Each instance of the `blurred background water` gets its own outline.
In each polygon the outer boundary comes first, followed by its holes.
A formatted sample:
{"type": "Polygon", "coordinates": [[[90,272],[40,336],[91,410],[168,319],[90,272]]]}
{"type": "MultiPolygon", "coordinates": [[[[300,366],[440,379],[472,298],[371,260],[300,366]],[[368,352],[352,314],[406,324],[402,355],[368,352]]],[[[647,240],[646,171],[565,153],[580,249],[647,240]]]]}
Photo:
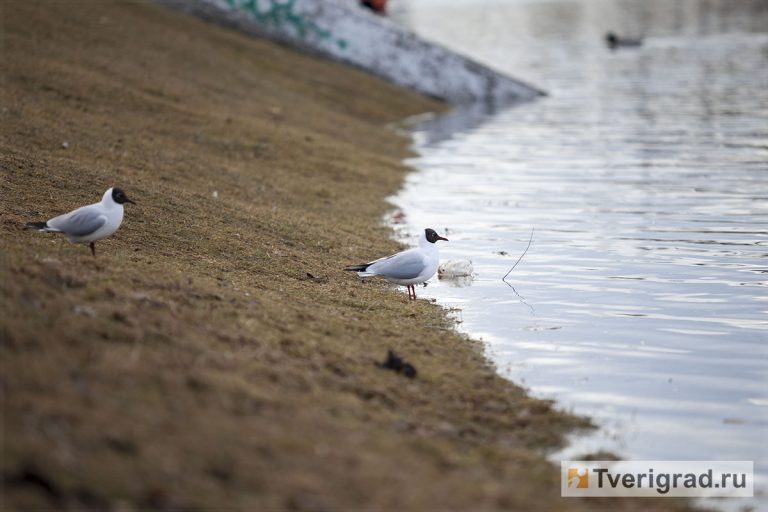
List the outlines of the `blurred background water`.
{"type": "Polygon", "coordinates": [[[392,2],[391,18],[423,35],[550,92],[548,98],[514,106],[479,105],[413,125],[418,156],[408,162],[417,169],[394,201],[406,216],[396,227],[403,241],[427,226],[447,233],[451,241],[441,245],[441,259],[471,259],[477,275],[470,283],[435,279],[417,292],[456,309],[461,329],[486,341],[488,353],[502,374],[573,411],[592,416],[602,427],[598,433],[576,439],[558,459],[606,448],[631,459],[700,460],[754,460],[763,498],[768,474],[768,2],[761,0],[404,0],[392,2]],[[609,29],[621,35],[646,38],[641,48],[608,51],[602,38],[609,29]],[[536,228],[530,250],[509,277],[511,288],[500,280],[526,248],[532,226],[536,228]]]}

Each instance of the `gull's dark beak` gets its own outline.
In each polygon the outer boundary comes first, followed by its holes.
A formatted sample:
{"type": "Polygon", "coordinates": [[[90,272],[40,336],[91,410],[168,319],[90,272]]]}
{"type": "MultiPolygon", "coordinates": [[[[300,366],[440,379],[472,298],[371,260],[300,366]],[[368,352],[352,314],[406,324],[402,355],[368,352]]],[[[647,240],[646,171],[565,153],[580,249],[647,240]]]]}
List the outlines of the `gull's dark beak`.
{"type": "Polygon", "coordinates": [[[438,235],[437,240],[450,241],[447,238],[440,236],[439,237],[438,235]]]}
{"type": "Polygon", "coordinates": [[[135,205],[136,203],[132,200],[126,197],[125,200],[127,202],[135,205]]]}

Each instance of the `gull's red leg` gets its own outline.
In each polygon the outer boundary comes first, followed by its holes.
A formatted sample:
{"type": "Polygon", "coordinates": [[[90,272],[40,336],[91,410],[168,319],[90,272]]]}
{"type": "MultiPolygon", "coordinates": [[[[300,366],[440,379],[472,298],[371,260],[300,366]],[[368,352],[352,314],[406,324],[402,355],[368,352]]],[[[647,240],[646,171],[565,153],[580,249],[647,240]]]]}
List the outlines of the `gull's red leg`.
{"type": "Polygon", "coordinates": [[[93,257],[96,257],[95,244],[94,242],[90,242],[89,246],[92,253],[93,257]]]}

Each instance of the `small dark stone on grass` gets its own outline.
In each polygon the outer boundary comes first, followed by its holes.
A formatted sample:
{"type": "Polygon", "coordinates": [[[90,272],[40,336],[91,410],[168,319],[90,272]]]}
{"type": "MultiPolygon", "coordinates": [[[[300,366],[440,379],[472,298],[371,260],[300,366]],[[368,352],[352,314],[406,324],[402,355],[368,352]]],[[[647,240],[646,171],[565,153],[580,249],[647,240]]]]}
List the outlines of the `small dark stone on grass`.
{"type": "Polygon", "coordinates": [[[376,362],[376,366],[383,369],[388,369],[400,373],[409,378],[415,378],[417,375],[417,370],[413,365],[405,361],[392,350],[389,350],[386,361],[382,363],[376,362]]]}

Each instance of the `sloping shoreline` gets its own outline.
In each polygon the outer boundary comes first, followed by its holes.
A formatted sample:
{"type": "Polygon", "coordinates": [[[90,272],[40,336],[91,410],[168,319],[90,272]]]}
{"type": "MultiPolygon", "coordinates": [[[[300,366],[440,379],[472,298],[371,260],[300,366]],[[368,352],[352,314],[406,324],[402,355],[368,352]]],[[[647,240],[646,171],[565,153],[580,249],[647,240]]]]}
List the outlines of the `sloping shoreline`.
{"type": "MultiPolygon", "coordinates": [[[[440,105],[364,74],[217,28],[150,4],[107,0],[96,3],[17,1],[3,3],[3,128],[0,191],[0,234],[3,246],[0,280],[3,432],[2,441],[3,505],[6,510],[58,509],[185,510],[486,509],[557,510],[644,509],[651,501],[567,501],[559,498],[559,475],[540,452],[561,442],[563,433],[587,422],[559,412],[496,375],[475,344],[454,332],[441,309],[424,301],[411,302],[381,283],[362,285],[341,270],[344,264],[395,249],[379,221],[387,197],[402,184],[407,141],[382,127],[387,123],[440,105]],[[98,258],[49,234],[24,231],[22,225],[96,200],[111,185],[121,185],[138,204],[129,206],[123,226],[113,238],[100,244],[98,258]],[[413,381],[375,367],[391,347],[419,368],[413,381]]],[[[656,508],[674,509],[680,502],[666,500],[656,508]]]]}

